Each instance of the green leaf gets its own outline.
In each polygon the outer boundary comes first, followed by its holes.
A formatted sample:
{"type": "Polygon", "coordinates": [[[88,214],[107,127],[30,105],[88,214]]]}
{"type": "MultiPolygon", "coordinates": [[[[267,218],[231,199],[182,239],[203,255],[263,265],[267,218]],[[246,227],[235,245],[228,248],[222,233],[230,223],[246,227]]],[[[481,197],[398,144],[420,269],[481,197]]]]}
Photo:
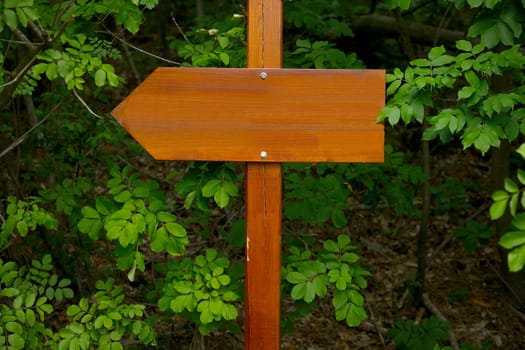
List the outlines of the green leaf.
{"type": "Polygon", "coordinates": [[[525,264],[525,245],[523,245],[511,251],[508,255],[508,262],[509,270],[512,272],[516,272],[521,270],[525,264]]]}
{"type": "Polygon", "coordinates": [[[15,28],[18,26],[18,22],[17,17],[15,11],[14,11],[10,9],[5,9],[4,12],[4,19],[7,26],[11,28],[15,28]]]}
{"type": "Polygon", "coordinates": [[[492,204],[489,211],[490,211],[490,216],[491,220],[495,220],[498,219],[503,216],[504,212],[505,212],[508,201],[508,199],[504,199],[504,200],[497,201],[492,204]]]}
{"type": "Polygon", "coordinates": [[[291,295],[294,300],[299,300],[304,298],[305,297],[306,289],[306,283],[302,283],[295,285],[292,290],[291,295]]]}
{"type": "Polygon", "coordinates": [[[504,187],[507,192],[512,193],[518,192],[519,189],[517,185],[512,179],[508,178],[507,177],[504,181],[504,187]]]}
{"type": "Polygon", "coordinates": [[[516,152],[522,156],[522,158],[525,158],[525,143],[524,143],[520,145],[516,151],[516,152]]]}
{"type": "Polygon", "coordinates": [[[215,192],[214,199],[216,203],[221,209],[227,206],[229,201],[229,195],[227,191],[223,185],[218,188],[219,189],[215,192]]]}
{"type": "Polygon", "coordinates": [[[217,191],[218,190],[221,183],[220,180],[215,179],[211,179],[213,180],[210,180],[202,187],[201,192],[203,196],[208,198],[214,196],[217,191]]]}
{"type": "Polygon", "coordinates": [[[24,331],[23,332],[23,327],[17,322],[7,322],[5,325],[5,327],[9,332],[17,334],[23,335],[24,331]]]}
{"type": "Polygon", "coordinates": [[[8,337],[8,343],[15,349],[23,349],[25,346],[25,341],[23,337],[18,334],[10,334],[8,337]]]}
{"type": "Polygon", "coordinates": [[[186,229],[181,225],[177,223],[176,223],[171,222],[164,225],[169,233],[175,237],[181,238],[185,238],[187,237],[186,233],[186,229]]]}
{"type": "Polygon", "coordinates": [[[500,190],[499,190],[492,193],[491,197],[493,201],[499,201],[508,199],[509,197],[508,193],[504,191],[500,190]]]}
{"type": "Polygon", "coordinates": [[[512,249],[519,246],[523,244],[525,244],[525,231],[512,231],[514,232],[509,232],[505,234],[501,237],[499,241],[499,245],[506,249],[512,249]]]}
{"type": "Polygon", "coordinates": [[[8,288],[4,288],[0,290],[0,296],[5,297],[12,297],[16,296],[20,294],[20,291],[16,288],[10,287],[8,288]]]}
{"type": "Polygon", "coordinates": [[[456,42],[456,47],[460,50],[464,51],[468,51],[468,52],[472,51],[472,44],[470,41],[466,40],[460,40],[456,42]]]}
{"type": "Polygon", "coordinates": [[[104,86],[106,82],[106,72],[102,69],[98,69],[95,73],[94,79],[97,86],[100,87],[104,86]]]}
{"type": "Polygon", "coordinates": [[[168,223],[170,222],[174,222],[177,220],[177,216],[169,212],[163,211],[161,211],[157,213],[157,218],[159,221],[168,223]]]}
{"type": "Polygon", "coordinates": [[[114,200],[120,203],[124,203],[125,202],[132,197],[131,192],[127,190],[125,190],[121,192],[114,197],[114,200]]]}
{"type": "Polygon", "coordinates": [[[303,283],[307,281],[307,277],[304,274],[297,272],[294,271],[289,273],[286,276],[286,280],[291,283],[296,284],[303,283]]]}
{"type": "Polygon", "coordinates": [[[226,304],[224,304],[222,310],[222,317],[226,320],[235,320],[238,316],[238,312],[234,305],[226,304]]]}
{"type": "Polygon", "coordinates": [[[340,251],[339,248],[339,246],[335,241],[331,240],[326,240],[323,244],[324,249],[328,250],[328,251],[336,253],[340,251]]]}
{"type": "Polygon", "coordinates": [[[437,59],[445,53],[446,51],[443,45],[442,45],[438,47],[434,47],[429,51],[428,56],[428,58],[432,61],[436,60],[437,59]]]}
{"type": "Polygon", "coordinates": [[[305,302],[310,303],[314,300],[316,293],[316,287],[313,282],[308,281],[306,284],[304,299],[305,302]]]}
{"type": "Polygon", "coordinates": [[[164,227],[160,227],[153,235],[153,239],[150,243],[150,246],[153,252],[161,252],[165,250],[167,240],[168,236],[165,228],[164,227]]]}
{"type": "Polygon", "coordinates": [[[98,211],[91,207],[87,206],[86,206],[82,208],[81,213],[84,218],[91,219],[100,219],[100,215],[98,211]]]}
{"type": "Polygon", "coordinates": [[[520,230],[525,231],[525,213],[520,213],[514,217],[512,221],[512,225],[520,230]]]}
{"type": "Polygon", "coordinates": [[[31,309],[27,309],[26,312],[26,321],[29,326],[32,327],[34,326],[36,319],[36,317],[34,311],[31,309]]]}
{"type": "Polygon", "coordinates": [[[348,291],[348,295],[350,300],[354,305],[359,306],[363,306],[364,304],[364,298],[362,294],[355,290],[352,289],[348,291]]]}
{"type": "Polygon", "coordinates": [[[227,66],[229,64],[230,60],[230,58],[228,54],[224,52],[220,52],[219,55],[219,57],[224,65],[227,66]]]}

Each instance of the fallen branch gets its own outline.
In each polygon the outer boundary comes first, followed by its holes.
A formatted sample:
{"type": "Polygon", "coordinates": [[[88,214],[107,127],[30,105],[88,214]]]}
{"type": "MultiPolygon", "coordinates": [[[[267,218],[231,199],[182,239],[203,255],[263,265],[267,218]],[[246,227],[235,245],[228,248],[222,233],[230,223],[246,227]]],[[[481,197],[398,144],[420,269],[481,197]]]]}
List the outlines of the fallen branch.
{"type": "MultiPolygon", "coordinates": [[[[423,303],[427,309],[440,319],[444,321],[449,322],[448,321],[445,317],[435,305],[431,302],[427,293],[423,293],[422,298],[423,303]]],[[[449,331],[449,339],[450,343],[454,350],[459,350],[460,348],[455,335],[451,327],[449,331]]]]}

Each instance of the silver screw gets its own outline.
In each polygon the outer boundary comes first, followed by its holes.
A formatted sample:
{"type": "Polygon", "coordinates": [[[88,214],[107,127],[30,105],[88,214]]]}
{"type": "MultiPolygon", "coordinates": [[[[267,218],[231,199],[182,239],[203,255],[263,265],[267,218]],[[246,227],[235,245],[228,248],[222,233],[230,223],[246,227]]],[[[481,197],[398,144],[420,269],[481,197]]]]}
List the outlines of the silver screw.
{"type": "Polygon", "coordinates": [[[267,157],[267,152],[265,151],[261,151],[260,153],[260,157],[264,159],[265,158],[267,157]]]}
{"type": "Polygon", "coordinates": [[[265,72],[261,72],[259,75],[262,80],[263,78],[263,80],[267,78],[267,73],[265,72]]]}

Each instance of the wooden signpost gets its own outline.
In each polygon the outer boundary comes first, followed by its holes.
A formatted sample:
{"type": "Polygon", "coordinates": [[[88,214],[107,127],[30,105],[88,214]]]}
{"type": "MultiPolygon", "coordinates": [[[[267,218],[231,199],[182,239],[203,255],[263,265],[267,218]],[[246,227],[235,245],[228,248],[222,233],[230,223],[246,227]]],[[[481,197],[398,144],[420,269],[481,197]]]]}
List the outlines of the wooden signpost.
{"type": "Polygon", "coordinates": [[[282,69],[282,0],[248,0],[248,69],[186,68],[158,68],[111,113],[155,159],[170,160],[241,161],[246,162],[246,293],[245,350],[259,349],[270,350],[280,348],[280,276],[282,177],[281,162],[381,162],[383,158],[384,127],[376,123],[376,118],[384,104],[385,72],[380,70],[310,70],[282,69]]]}

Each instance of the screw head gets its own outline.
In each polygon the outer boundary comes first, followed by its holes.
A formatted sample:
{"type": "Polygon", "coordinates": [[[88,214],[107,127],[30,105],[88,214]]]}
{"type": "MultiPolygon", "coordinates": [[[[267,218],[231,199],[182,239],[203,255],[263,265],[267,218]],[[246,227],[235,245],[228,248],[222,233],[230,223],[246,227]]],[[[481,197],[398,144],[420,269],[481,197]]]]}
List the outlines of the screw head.
{"type": "Polygon", "coordinates": [[[259,75],[262,80],[263,78],[263,80],[267,78],[267,76],[268,76],[266,72],[261,72],[259,75]]]}
{"type": "Polygon", "coordinates": [[[265,151],[261,151],[260,153],[260,157],[264,159],[265,158],[267,157],[267,152],[265,151]]]}

